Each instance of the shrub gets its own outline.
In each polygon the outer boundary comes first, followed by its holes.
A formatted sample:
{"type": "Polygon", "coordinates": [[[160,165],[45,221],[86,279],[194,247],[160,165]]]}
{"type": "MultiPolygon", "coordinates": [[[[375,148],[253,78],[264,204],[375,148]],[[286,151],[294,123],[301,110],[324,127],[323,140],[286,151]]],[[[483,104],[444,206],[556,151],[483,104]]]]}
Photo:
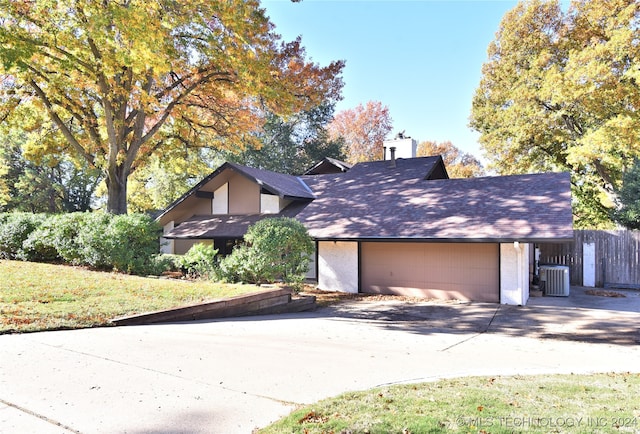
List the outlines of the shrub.
{"type": "Polygon", "coordinates": [[[106,229],[106,235],[109,240],[107,244],[109,250],[107,255],[109,264],[116,270],[137,274],[150,274],[154,273],[153,258],[159,253],[159,237],[161,233],[161,227],[147,215],[141,214],[113,215],[106,229]]]}
{"type": "Polygon", "coordinates": [[[81,265],[85,263],[82,247],[79,241],[79,235],[81,231],[85,226],[85,220],[89,219],[90,213],[85,213],[78,212],[74,213],[56,215],[50,217],[51,225],[50,242],[52,243],[58,254],[65,262],[76,265],[81,265]]]}
{"type": "Polygon", "coordinates": [[[302,224],[293,218],[268,218],[260,221],[250,227],[245,236],[246,245],[235,249],[232,254],[220,262],[220,274],[228,280],[245,281],[254,283],[273,282],[280,279],[284,282],[292,284],[297,288],[302,284],[310,262],[310,256],[314,251],[313,241],[302,224]]]}
{"type": "Polygon", "coordinates": [[[153,272],[147,274],[159,275],[166,271],[177,271],[181,269],[181,263],[182,255],[170,254],[157,254],[152,257],[152,262],[151,266],[153,272]]]}
{"type": "Polygon", "coordinates": [[[33,232],[41,225],[45,217],[41,214],[36,214],[24,212],[17,212],[13,213],[5,213],[0,221],[0,256],[12,259],[17,259],[30,260],[30,252],[24,249],[23,245],[30,235],[33,232]]]}
{"type": "Polygon", "coordinates": [[[98,213],[88,213],[82,217],[77,237],[77,244],[80,262],[95,268],[110,269],[135,274],[154,274],[158,271],[153,259],[159,252],[159,238],[161,227],[149,217],[142,214],[120,215],[113,216],[108,214],[98,213]]]}
{"type": "Polygon", "coordinates": [[[159,250],[159,238],[162,228],[148,216],[140,214],[114,216],[96,211],[95,213],[75,213],[56,215],[21,213],[0,214],[0,256],[33,261],[48,261],[61,260],[74,265],[86,265],[100,269],[116,270],[136,274],[159,274],[164,271],[167,264],[155,260],[159,250]]]}
{"type": "Polygon", "coordinates": [[[56,247],[55,236],[59,219],[58,216],[48,216],[39,227],[32,232],[23,243],[23,255],[22,259],[31,261],[46,262],[58,261],[62,259],[56,247]]]}
{"type": "Polygon", "coordinates": [[[79,222],[80,223],[76,237],[79,257],[76,262],[78,264],[87,265],[99,269],[110,269],[114,268],[110,259],[111,257],[110,250],[111,252],[112,241],[108,233],[109,224],[113,216],[100,212],[96,212],[83,215],[79,222]]]}
{"type": "Polygon", "coordinates": [[[251,282],[258,283],[262,280],[260,274],[260,268],[254,251],[249,246],[243,245],[239,245],[234,248],[232,253],[224,258],[219,262],[219,266],[216,272],[216,277],[220,280],[227,282],[251,282]]]}
{"type": "Polygon", "coordinates": [[[218,250],[214,249],[213,245],[207,245],[203,243],[196,243],[183,255],[178,260],[178,264],[183,271],[189,276],[195,278],[203,277],[207,278],[212,276],[215,270],[216,264],[216,257],[218,250]]]}

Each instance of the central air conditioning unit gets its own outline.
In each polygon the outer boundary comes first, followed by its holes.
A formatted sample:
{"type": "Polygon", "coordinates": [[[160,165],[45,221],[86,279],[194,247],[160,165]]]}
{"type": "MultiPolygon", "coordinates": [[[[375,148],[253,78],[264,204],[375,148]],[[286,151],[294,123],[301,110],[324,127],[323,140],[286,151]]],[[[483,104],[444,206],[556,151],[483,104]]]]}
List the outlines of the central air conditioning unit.
{"type": "Polygon", "coordinates": [[[570,291],[569,266],[553,265],[540,265],[540,281],[545,283],[543,285],[545,295],[550,296],[569,296],[570,291]]]}

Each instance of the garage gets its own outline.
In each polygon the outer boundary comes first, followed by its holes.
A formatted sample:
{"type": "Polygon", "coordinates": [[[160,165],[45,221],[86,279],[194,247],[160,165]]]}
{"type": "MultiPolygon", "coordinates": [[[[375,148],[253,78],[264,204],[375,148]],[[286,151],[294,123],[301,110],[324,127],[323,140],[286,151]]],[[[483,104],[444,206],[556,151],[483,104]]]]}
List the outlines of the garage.
{"type": "Polygon", "coordinates": [[[499,245],[494,243],[443,243],[361,242],[361,291],[365,293],[394,294],[443,299],[454,299],[484,302],[499,302],[499,245]]]}

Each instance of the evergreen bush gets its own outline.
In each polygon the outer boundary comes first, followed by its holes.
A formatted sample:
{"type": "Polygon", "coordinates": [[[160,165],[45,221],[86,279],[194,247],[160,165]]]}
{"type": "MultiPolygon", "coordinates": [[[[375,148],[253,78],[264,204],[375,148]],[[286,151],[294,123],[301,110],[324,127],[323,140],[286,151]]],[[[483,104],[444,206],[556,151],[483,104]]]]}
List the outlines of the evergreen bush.
{"type": "Polygon", "coordinates": [[[231,254],[220,260],[218,269],[216,271],[216,277],[220,280],[231,283],[240,282],[259,283],[265,279],[261,278],[260,267],[254,250],[246,245],[237,245],[231,254]]]}
{"type": "Polygon", "coordinates": [[[178,264],[183,271],[190,277],[195,278],[208,278],[212,277],[216,267],[216,257],[218,250],[214,249],[213,245],[207,245],[203,243],[196,243],[188,250],[186,254],[179,257],[178,264]]]}
{"type": "Polygon", "coordinates": [[[41,225],[45,218],[43,214],[36,214],[25,212],[4,213],[0,219],[0,256],[10,259],[20,259],[27,260],[31,257],[29,250],[24,248],[23,244],[34,231],[41,225]]]}
{"type": "Polygon", "coordinates": [[[161,227],[149,217],[142,214],[120,215],[115,216],[99,212],[52,215],[25,213],[12,213],[0,214],[0,255],[7,258],[34,261],[55,261],[60,260],[75,265],[85,265],[97,269],[114,270],[135,274],[159,274],[166,269],[167,263],[155,260],[159,252],[159,238],[161,234],[161,227]]]}
{"type": "Polygon", "coordinates": [[[260,221],[249,227],[245,236],[245,245],[238,247],[227,257],[220,262],[220,275],[227,280],[257,283],[273,282],[280,280],[286,283],[293,284],[297,289],[301,286],[308,268],[311,256],[314,252],[314,244],[305,227],[295,219],[289,218],[269,218],[260,221]]]}
{"type": "Polygon", "coordinates": [[[73,213],[54,215],[50,216],[51,228],[50,240],[62,260],[70,264],[77,265],[81,265],[85,263],[82,247],[79,241],[79,234],[85,225],[84,221],[89,218],[90,213],[75,212],[73,213]]]}
{"type": "Polygon", "coordinates": [[[30,233],[26,240],[22,244],[23,255],[21,255],[20,259],[37,262],[51,262],[58,261],[62,259],[56,247],[55,240],[55,234],[57,227],[58,216],[45,216],[39,226],[34,231],[30,233]]]}

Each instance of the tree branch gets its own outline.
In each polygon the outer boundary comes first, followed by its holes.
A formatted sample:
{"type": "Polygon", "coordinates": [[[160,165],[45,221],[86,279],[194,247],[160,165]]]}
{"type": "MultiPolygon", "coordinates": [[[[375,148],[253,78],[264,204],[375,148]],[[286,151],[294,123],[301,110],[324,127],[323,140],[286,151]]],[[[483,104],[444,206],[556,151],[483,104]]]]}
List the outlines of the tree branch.
{"type": "Polygon", "coordinates": [[[44,104],[51,118],[61,131],[71,146],[92,165],[95,165],[95,157],[87,152],[81,144],[77,140],[71,131],[66,125],[55,111],[51,102],[45,93],[34,80],[30,80],[29,83],[44,104]]]}

